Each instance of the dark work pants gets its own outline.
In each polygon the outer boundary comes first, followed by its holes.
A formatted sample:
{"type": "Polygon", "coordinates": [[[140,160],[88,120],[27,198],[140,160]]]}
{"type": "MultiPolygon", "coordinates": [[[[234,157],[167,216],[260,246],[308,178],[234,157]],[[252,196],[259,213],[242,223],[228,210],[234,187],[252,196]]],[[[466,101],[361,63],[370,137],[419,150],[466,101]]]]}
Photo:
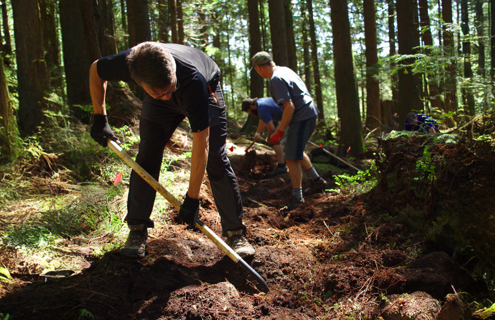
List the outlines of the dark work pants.
{"type": "MultiPolygon", "coordinates": [[[[214,117],[210,123],[214,126],[210,127],[208,163],[206,169],[216,205],[220,215],[223,232],[222,236],[227,236],[227,231],[233,231],[245,228],[242,222],[242,202],[238,182],[227,155],[226,141],[227,133],[227,119],[225,109],[214,108],[215,103],[211,99],[210,110],[214,117]]],[[[136,162],[158,181],[165,146],[177,127],[184,118],[183,114],[172,117],[161,118],[160,123],[141,118],[140,125],[140,134],[141,140],[136,162]]],[[[155,223],[150,219],[156,194],[155,190],[135,172],[131,171],[130,186],[128,201],[128,210],[127,221],[128,225],[138,225],[142,224],[151,229],[155,223]]],[[[219,84],[215,93],[218,103],[223,103],[223,97],[219,84]]]]}

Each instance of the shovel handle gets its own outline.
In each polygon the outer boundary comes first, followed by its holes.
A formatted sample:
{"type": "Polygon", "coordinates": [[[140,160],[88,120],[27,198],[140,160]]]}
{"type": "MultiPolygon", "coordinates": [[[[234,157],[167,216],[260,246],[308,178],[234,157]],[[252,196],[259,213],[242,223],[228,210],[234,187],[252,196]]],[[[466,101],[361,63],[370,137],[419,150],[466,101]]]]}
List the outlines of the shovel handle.
{"type": "MultiPolygon", "coordinates": [[[[130,167],[167,200],[178,210],[180,210],[181,203],[169,192],[154,178],[136,162],[125,152],[121,148],[115,141],[108,139],[108,146],[113,151],[130,167]]],[[[240,263],[243,268],[254,276],[268,293],[269,289],[268,286],[261,276],[248,265],[240,256],[217,235],[214,232],[198,219],[196,219],[195,226],[213,242],[228,256],[236,263],[240,263]]]]}
{"type": "Polygon", "coordinates": [[[255,141],[254,141],[245,149],[245,153],[246,152],[254,145],[255,141]]]}

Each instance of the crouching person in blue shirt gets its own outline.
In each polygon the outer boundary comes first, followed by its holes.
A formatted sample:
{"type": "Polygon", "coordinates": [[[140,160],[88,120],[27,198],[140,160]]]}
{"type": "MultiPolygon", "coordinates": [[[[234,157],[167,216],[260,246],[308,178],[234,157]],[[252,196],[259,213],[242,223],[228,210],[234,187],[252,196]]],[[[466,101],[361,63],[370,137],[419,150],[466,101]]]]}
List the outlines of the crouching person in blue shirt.
{"type": "Polygon", "coordinates": [[[424,114],[418,114],[411,112],[407,114],[405,124],[405,131],[416,131],[422,133],[439,133],[439,127],[438,123],[429,116],[424,114]]]}

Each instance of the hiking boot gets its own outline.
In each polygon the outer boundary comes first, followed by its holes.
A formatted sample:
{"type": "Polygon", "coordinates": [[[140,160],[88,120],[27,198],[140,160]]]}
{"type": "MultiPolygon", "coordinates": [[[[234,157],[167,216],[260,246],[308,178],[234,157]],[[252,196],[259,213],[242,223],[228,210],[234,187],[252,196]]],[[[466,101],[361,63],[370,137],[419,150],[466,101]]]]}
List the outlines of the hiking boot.
{"type": "Polygon", "coordinates": [[[282,167],[276,167],[273,171],[268,173],[269,178],[270,177],[274,177],[280,174],[286,173],[287,172],[287,168],[286,167],[280,168],[282,167]]]}
{"type": "Polygon", "coordinates": [[[237,254],[243,258],[246,257],[255,255],[255,250],[250,244],[244,235],[243,229],[235,231],[227,231],[228,238],[226,242],[237,254]]]}
{"type": "Polygon", "coordinates": [[[321,178],[316,181],[312,181],[310,186],[309,186],[304,190],[304,194],[309,195],[319,192],[324,191],[328,186],[327,187],[327,183],[323,178],[319,177],[321,178]]]}
{"type": "Polygon", "coordinates": [[[288,214],[288,213],[296,208],[305,201],[304,200],[303,198],[298,198],[292,197],[288,204],[280,209],[284,214],[288,214]]]}
{"type": "Polygon", "coordinates": [[[129,256],[133,257],[144,258],[147,238],[148,237],[147,228],[143,225],[130,225],[129,227],[130,231],[123,250],[123,254],[129,256]]]}

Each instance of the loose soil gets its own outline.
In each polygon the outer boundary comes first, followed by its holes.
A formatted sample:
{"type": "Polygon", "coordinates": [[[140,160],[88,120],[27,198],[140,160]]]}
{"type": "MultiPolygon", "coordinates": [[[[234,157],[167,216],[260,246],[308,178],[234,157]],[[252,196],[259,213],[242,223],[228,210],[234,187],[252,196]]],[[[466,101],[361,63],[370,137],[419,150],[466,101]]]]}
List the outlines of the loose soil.
{"type": "MultiPolygon", "coordinates": [[[[78,255],[87,262],[87,268],[62,277],[46,277],[30,273],[29,268],[22,269],[23,261],[18,261],[14,251],[2,250],[2,263],[12,267],[15,284],[3,286],[0,292],[0,313],[9,314],[11,319],[280,319],[401,319],[391,315],[390,310],[404,302],[394,299],[405,293],[421,292],[445,304],[447,294],[465,291],[475,293],[486,291],[486,287],[473,279],[468,273],[451,260],[452,254],[426,246],[409,225],[388,218],[377,203],[392,200],[375,192],[371,201],[369,194],[327,192],[305,196],[305,203],[285,216],[279,209],[289,200],[291,191],[290,181],[288,173],[270,179],[266,177],[275,162],[274,154],[256,146],[247,153],[229,156],[237,174],[244,203],[244,222],[248,228],[247,237],[257,250],[255,256],[246,260],[266,281],[270,289],[268,293],[262,292],[262,287],[238,265],[232,261],[207,238],[197,230],[191,230],[177,223],[175,211],[166,225],[151,230],[145,259],[130,259],[116,250],[95,259],[90,250],[78,250],[78,255]]],[[[214,200],[206,187],[203,192],[200,219],[216,233],[222,234],[214,200]]],[[[333,170],[321,172],[326,181],[333,182],[333,170]]],[[[248,144],[236,147],[244,149],[248,144]]],[[[304,187],[310,184],[304,179],[304,187]]]]}

